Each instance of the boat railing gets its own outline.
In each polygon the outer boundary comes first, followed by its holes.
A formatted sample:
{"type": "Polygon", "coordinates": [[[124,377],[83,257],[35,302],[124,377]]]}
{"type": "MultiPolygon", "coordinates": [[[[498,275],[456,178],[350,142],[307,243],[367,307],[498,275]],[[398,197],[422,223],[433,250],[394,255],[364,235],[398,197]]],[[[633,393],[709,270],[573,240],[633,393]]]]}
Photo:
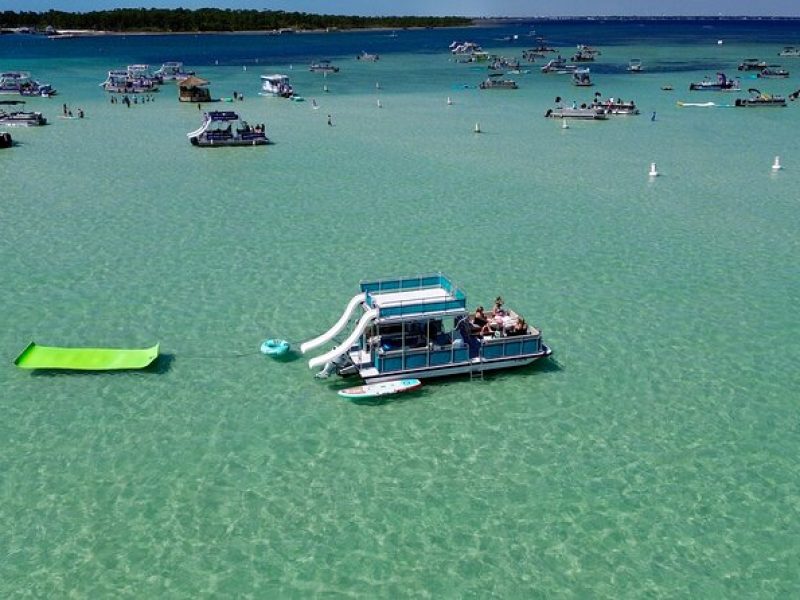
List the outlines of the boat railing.
{"type": "Polygon", "coordinates": [[[442,273],[438,272],[406,277],[399,277],[374,280],[361,280],[359,289],[366,294],[366,303],[369,308],[376,308],[374,294],[409,291],[425,289],[442,289],[444,294],[428,298],[391,301],[382,300],[380,307],[381,318],[462,310],[466,308],[466,295],[453,281],[442,273]]]}
{"type": "MultiPolygon", "coordinates": [[[[393,350],[378,348],[372,349],[372,363],[380,373],[440,367],[470,362],[470,347],[459,338],[449,344],[441,345],[430,343],[423,347],[411,348],[405,347],[393,350]]],[[[535,334],[494,338],[482,342],[477,355],[483,362],[535,355],[543,351],[541,332],[537,330],[535,334]]]]}
{"type": "Polygon", "coordinates": [[[455,282],[447,276],[440,272],[432,272],[417,275],[385,278],[374,280],[362,280],[359,284],[362,292],[374,292],[381,293],[397,291],[406,291],[438,287],[442,288],[455,297],[460,295],[465,296],[463,292],[455,282]]]}

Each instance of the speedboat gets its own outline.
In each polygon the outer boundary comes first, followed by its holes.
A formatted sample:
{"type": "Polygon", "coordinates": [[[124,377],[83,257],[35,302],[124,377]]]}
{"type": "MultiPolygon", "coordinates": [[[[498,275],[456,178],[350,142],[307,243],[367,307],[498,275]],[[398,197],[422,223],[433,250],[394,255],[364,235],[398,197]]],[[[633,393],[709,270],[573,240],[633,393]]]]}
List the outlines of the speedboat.
{"type": "Polygon", "coordinates": [[[287,98],[291,98],[295,93],[293,88],[289,82],[289,76],[280,74],[275,74],[271,75],[261,75],[262,87],[262,91],[259,95],[266,96],[280,97],[287,98]]]}
{"type": "Polygon", "coordinates": [[[163,63],[161,67],[154,73],[154,77],[159,78],[163,81],[178,81],[186,78],[190,76],[195,75],[195,71],[185,71],[182,62],[171,61],[163,63]]]}
{"type": "Polygon", "coordinates": [[[578,69],[573,73],[572,78],[573,85],[581,87],[588,87],[594,85],[590,77],[590,71],[587,67],[587,69],[578,69]]]}
{"type": "Polygon", "coordinates": [[[579,107],[562,107],[558,106],[547,110],[544,116],[547,118],[564,119],[591,120],[608,120],[608,114],[604,107],[587,106],[585,104],[579,107]]]}
{"type": "Polygon", "coordinates": [[[641,73],[643,70],[642,61],[639,59],[631,59],[627,68],[627,71],[633,73],[641,73]]]}
{"type": "Polygon", "coordinates": [[[759,90],[751,87],[748,91],[752,94],[749,98],[737,98],[734,103],[734,107],[786,107],[786,99],[782,96],[763,93],[759,90]]]}
{"type": "Polygon", "coordinates": [[[703,81],[690,84],[689,89],[697,91],[741,91],[740,83],[738,79],[728,79],[724,73],[717,73],[717,79],[713,80],[707,77],[703,81]]]}
{"type": "Polygon", "coordinates": [[[352,297],[338,322],[326,332],[300,345],[301,352],[305,353],[330,343],[339,333],[348,331],[346,338],[331,350],[308,361],[309,368],[322,368],[317,377],[356,375],[369,384],[412,377],[420,380],[461,374],[481,378],[485,372],[524,366],[551,355],[551,349],[543,343],[541,330],[529,324],[516,312],[500,308],[480,326],[468,309],[466,294],[448,277],[440,272],[406,277],[360,281],[359,293],[352,297]],[[354,319],[356,324],[347,329],[354,319]]]}
{"type": "Polygon", "coordinates": [[[367,51],[362,51],[361,54],[356,57],[357,60],[368,62],[377,62],[380,58],[378,54],[372,54],[365,52],[367,51]]]}
{"type": "Polygon", "coordinates": [[[800,48],[792,46],[785,46],[778,54],[778,56],[785,57],[800,57],[800,48]]]}
{"type": "Polygon", "coordinates": [[[781,68],[780,65],[769,65],[769,66],[760,71],[757,75],[758,78],[762,78],[783,79],[788,78],[790,74],[788,70],[781,68]]]}
{"type": "Polygon", "coordinates": [[[518,87],[517,83],[513,80],[509,79],[501,79],[502,75],[500,72],[495,74],[490,74],[487,79],[479,84],[479,89],[517,89],[518,87]]]}
{"type": "Polygon", "coordinates": [[[330,60],[321,60],[311,64],[309,70],[313,72],[336,73],[339,71],[339,67],[333,65],[330,60]]]}
{"type": "Polygon", "coordinates": [[[757,58],[750,58],[742,60],[744,61],[738,65],[737,69],[741,71],[760,71],[767,67],[767,63],[764,61],[757,58]]]}
{"type": "Polygon", "coordinates": [[[203,147],[247,146],[266,145],[270,140],[266,137],[264,125],[251,126],[246,121],[242,121],[237,113],[230,111],[211,111],[204,114],[203,123],[200,128],[187,134],[192,145],[203,147]]]}
{"type": "Polygon", "coordinates": [[[26,111],[21,111],[7,112],[0,109],[0,125],[13,126],[42,126],[47,124],[47,120],[40,112],[26,111]]]}
{"type": "Polygon", "coordinates": [[[31,78],[29,74],[25,72],[5,72],[0,74],[0,94],[18,94],[24,96],[38,96],[47,97],[55,95],[56,91],[48,84],[43,84],[31,78]]]}

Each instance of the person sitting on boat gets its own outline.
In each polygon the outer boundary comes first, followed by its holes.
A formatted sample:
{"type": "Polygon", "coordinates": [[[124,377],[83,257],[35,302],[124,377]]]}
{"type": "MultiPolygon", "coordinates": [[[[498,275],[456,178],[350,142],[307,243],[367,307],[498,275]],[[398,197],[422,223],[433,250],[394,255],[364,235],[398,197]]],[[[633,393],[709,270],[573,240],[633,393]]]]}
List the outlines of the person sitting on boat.
{"type": "Polygon", "coordinates": [[[524,318],[520,317],[519,318],[512,328],[508,329],[506,333],[508,337],[509,336],[525,335],[527,332],[527,324],[524,318]]]}
{"type": "Polygon", "coordinates": [[[507,315],[507,311],[503,307],[504,302],[501,296],[498,296],[495,300],[494,308],[493,309],[492,314],[495,318],[498,317],[504,317],[507,315]]]}
{"type": "Polygon", "coordinates": [[[475,314],[472,320],[472,333],[476,335],[492,335],[492,330],[489,324],[489,320],[485,314],[483,306],[478,306],[476,309],[475,314]]]}

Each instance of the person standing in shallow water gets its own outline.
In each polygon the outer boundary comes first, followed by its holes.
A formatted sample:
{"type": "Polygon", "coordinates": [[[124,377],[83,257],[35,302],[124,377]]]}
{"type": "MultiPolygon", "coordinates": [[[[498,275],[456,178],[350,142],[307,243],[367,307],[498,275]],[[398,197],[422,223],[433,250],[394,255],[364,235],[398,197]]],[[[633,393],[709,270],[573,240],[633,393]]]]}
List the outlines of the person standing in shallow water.
{"type": "Polygon", "coordinates": [[[332,118],[330,114],[328,114],[327,117],[327,124],[330,126],[332,126],[332,118]]]}

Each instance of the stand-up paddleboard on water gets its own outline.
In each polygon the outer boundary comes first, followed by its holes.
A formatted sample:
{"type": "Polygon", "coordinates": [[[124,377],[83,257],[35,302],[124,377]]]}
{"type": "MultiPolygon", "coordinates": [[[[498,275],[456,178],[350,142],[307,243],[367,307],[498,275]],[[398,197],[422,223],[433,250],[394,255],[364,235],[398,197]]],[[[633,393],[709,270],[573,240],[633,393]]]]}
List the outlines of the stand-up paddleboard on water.
{"type": "Polygon", "coordinates": [[[366,385],[345,389],[338,392],[340,396],[353,399],[369,398],[393,394],[415,390],[421,387],[422,383],[417,379],[405,379],[366,385]]]}
{"type": "Polygon", "coordinates": [[[678,101],[677,104],[678,107],[696,107],[709,108],[717,106],[716,103],[712,102],[695,103],[678,101]]]}

